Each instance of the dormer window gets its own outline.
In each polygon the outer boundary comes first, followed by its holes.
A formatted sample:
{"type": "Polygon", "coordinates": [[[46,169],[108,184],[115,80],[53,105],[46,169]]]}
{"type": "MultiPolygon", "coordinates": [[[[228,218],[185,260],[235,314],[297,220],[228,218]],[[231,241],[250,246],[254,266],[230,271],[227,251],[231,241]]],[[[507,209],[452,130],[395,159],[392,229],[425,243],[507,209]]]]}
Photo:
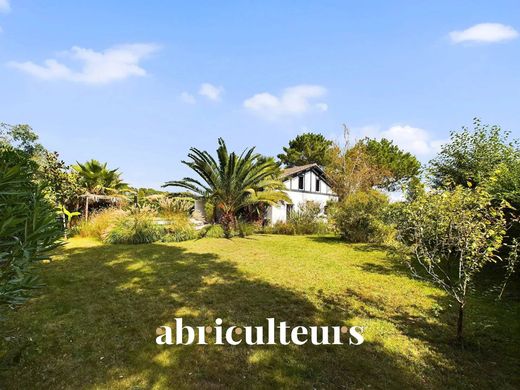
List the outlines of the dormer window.
{"type": "Polygon", "coordinates": [[[304,176],[299,176],[298,179],[298,188],[299,190],[303,190],[304,188],[304,176]]]}
{"type": "Polygon", "coordinates": [[[315,191],[318,192],[320,192],[320,180],[318,179],[316,179],[315,187],[315,191]]]}

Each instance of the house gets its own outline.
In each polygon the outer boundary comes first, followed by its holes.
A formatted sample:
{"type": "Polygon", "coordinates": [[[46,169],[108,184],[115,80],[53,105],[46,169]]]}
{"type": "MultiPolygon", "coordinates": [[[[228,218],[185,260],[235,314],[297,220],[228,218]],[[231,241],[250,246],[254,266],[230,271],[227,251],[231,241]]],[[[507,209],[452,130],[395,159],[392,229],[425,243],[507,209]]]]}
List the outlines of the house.
{"type": "Polygon", "coordinates": [[[337,200],[337,196],[333,192],[329,184],[322,168],[316,164],[307,164],[309,165],[297,166],[288,168],[283,171],[282,176],[286,188],[286,192],[293,204],[282,202],[276,206],[269,207],[267,214],[267,219],[273,224],[280,221],[285,222],[292,210],[297,210],[301,204],[309,201],[313,201],[319,203],[323,214],[325,213],[325,207],[328,201],[333,200],[337,200]]]}
{"type": "MultiPolygon", "coordinates": [[[[292,210],[298,210],[299,206],[309,201],[317,202],[320,206],[322,215],[325,215],[325,207],[328,201],[333,200],[337,200],[337,196],[333,193],[322,168],[317,163],[283,169],[282,176],[286,189],[285,191],[291,200],[291,203],[281,202],[275,206],[270,206],[267,210],[266,219],[272,224],[280,221],[286,222],[292,210]]],[[[195,200],[195,210],[198,217],[202,221],[206,221],[205,200],[200,198],[195,200]]]]}

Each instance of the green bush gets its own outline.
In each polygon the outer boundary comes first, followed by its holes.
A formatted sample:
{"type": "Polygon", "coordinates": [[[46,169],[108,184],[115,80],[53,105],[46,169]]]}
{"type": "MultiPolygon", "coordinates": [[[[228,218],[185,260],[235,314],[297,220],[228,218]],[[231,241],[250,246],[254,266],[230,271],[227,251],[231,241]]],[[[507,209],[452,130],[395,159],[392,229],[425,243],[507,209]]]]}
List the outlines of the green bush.
{"type": "Polygon", "coordinates": [[[161,241],[166,242],[178,242],[190,240],[198,238],[198,232],[194,228],[186,215],[176,215],[165,228],[166,234],[162,237],[161,241]]]}
{"type": "Polygon", "coordinates": [[[121,218],[117,222],[104,238],[105,243],[118,244],[136,244],[149,243],[157,241],[165,234],[165,228],[157,223],[154,218],[154,214],[150,210],[132,209],[126,216],[121,218]]]}
{"type": "Polygon", "coordinates": [[[244,237],[249,236],[255,233],[258,229],[258,228],[255,224],[247,222],[241,221],[239,221],[237,225],[237,230],[236,234],[240,237],[244,237]]]}
{"type": "Polygon", "coordinates": [[[88,237],[103,240],[109,232],[126,214],[123,210],[115,208],[108,208],[91,215],[88,221],[83,219],[72,229],[71,234],[77,234],[82,237],[88,237]]]}
{"type": "Polygon", "coordinates": [[[62,233],[55,211],[45,198],[41,190],[33,181],[33,166],[27,154],[4,145],[0,145],[0,305],[8,304],[12,305],[21,303],[26,299],[28,291],[38,286],[36,277],[32,275],[31,268],[32,263],[49,258],[50,251],[57,247],[62,233]]]}
{"type": "Polygon", "coordinates": [[[197,239],[199,237],[197,232],[194,228],[190,227],[191,228],[184,228],[173,231],[167,233],[162,237],[161,241],[166,242],[179,242],[197,239]]]}
{"type": "Polygon", "coordinates": [[[214,224],[206,227],[200,230],[200,237],[217,238],[225,238],[225,234],[224,230],[220,224],[214,224]]]}
{"type": "Polygon", "coordinates": [[[335,227],[342,237],[349,242],[360,242],[383,243],[389,240],[393,233],[393,228],[384,222],[385,218],[385,213],[389,203],[388,197],[380,192],[375,190],[360,191],[350,195],[341,202],[337,204],[332,212],[332,219],[335,227]]]}
{"type": "Polygon", "coordinates": [[[279,234],[292,235],[296,234],[295,226],[291,224],[286,222],[278,221],[269,229],[272,234],[279,234]]]}
{"type": "Polygon", "coordinates": [[[292,211],[287,222],[278,221],[274,225],[263,228],[261,232],[269,234],[304,235],[323,234],[329,232],[329,226],[325,219],[321,215],[320,205],[317,202],[309,201],[300,204],[297,210],[292,211]]]}

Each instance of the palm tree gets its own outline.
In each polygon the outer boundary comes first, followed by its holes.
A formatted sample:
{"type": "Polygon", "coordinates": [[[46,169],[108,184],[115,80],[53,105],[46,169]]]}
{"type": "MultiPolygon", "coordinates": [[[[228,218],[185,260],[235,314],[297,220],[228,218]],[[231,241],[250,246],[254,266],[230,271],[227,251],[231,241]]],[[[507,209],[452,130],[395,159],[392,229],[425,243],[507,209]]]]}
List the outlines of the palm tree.
{"type": "Polygon", "coordinates": [[[234,152],[228,153],[224,140],[220,137],[218,141],[217,158],[218,162],[207,152],[192,147],[188,156],[192,161],[181,161],[195,171],[202,180],[191,178],[185,178],[181,180],[168,182],[162,187],[171,186],[181,187],[192,191],[213,203],[217,211],[219,219],[227,235],[236,225],[237,213],[243,208],[261,203],[273,205],[281,201],[291,201],[284,191],[285,187],[279,177],[280,171],[279,165],[272,159],[267,159],[254,152],[254,147],[246,150],[239,155],[234,152]]]}
{"type": "Polygon", "coordinates": [[[122,181],[120,173],[117,168],[112,170],[107,168],[107,163],[102,163],[94,159],[93,159],[82,164],[78,162],[77,164],[72,166],[72,167],[78,174],[80,178],[80,184],[88,193],[93,194],[101,195],[116,194],[128,188],[128,185],[122,181]]]}

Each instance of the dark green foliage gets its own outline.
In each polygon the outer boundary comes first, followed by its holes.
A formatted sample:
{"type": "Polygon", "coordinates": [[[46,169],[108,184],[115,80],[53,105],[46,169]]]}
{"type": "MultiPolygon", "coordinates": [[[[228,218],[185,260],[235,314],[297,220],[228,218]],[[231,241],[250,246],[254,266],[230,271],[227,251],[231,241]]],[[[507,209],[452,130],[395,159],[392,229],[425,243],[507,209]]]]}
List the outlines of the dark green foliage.
{"type": "Polygon", "coordinates": [[[27,296],[28,291],[38,286],[36,279],[31,272],[32,263],[49,258],[50,251],[58,246],[61,232],[56,213],[33,180],[35,165],[28,154],[24,151],[18,150],[4,144],[0,148],[0,304],[21,304],[27,296]]]}
{"type": "Polygon", "coordinates": [[[368,157],[371,163],[378,167],[380,171],[384,173],[378,187],[393,190],[399,189],[399,185],[403,184],[419,174],[421,165],[417,158],[410,153],[403,151],[391,141],[386,139],[377,140],[367,138],[360,141],[363,146],[368,157]]]}
{"type": "Polygon", "coordinates": [[[335,227],[343,238],[350,242],[359,242],[382,243],[386,242],[392,235],[392,227],[385,223],[385,217],[386,211],[389,205],[388,197],[376,190],[370,190],[366,191],[359,191],[348,196],[333,207],[332,218],[335,227]]]}
{"type": "Polygon", "coordinates": [[[297,166],[315,163],[321,166],[326,166],[329,162],[328,154],[333,142],[326,139],[322,134],[312,133],[304,133],[289,142],[289,146],[283,148],[284,153],[280,154],[277,156],[284,165],[288,167],[297,166]]]}
{"type": "Polygon", "coordinates": [[[38,136],[29,125],[25,124],[11,125],[4,123],[0,123],[0,147],[5,146],[10,146],[25,153],[31,157],[36,155],[44,149],[42,145],[37,142],[38,136]]]}
{"type": "Polygon", "coordinates": [[[215,224],[207,226],[199,231],[199,236],[201,237],[216,238],[222,238],[226,237],[224,230],[220,224],[215,224]]]}
{"type": "Polygon", "coordinates": [[[197,239],[199,236],[197,231],[192,227],[185,227],[183,228],[179,228],[165,234],[161,239],[161,241],[166,242],[179,242],[197,239]]]}
{"type": "Polygon", "coordinates": [[[48,198],[58,205],[63,205],[69,208],[73,209],[75,204],[79,201],[79,196],[81,191],[78,183],[79,177],[75,171],[70,171],[69,167],[59,157],[58,152],[50,152],[44,149],[37,160],[39,168],[38,175],[48,198]]]}
{"type": "Polygon", "coordinates": [[[450,142],[443,145],[437,157],[431,161],[429,171],[433,186],[439,188],[453,188],[458,185],[465,187],[469,186],[473,188],[486,183],[494,174],[497,169],[503,164],[508,167],[520,154],[519,146],[517,141],[509,142],[509,132],[505,132],[498,126],[482,125],[479,119],[475,119],[473,130],[464,127],[460,133],[452,132],[450,142]]]}

